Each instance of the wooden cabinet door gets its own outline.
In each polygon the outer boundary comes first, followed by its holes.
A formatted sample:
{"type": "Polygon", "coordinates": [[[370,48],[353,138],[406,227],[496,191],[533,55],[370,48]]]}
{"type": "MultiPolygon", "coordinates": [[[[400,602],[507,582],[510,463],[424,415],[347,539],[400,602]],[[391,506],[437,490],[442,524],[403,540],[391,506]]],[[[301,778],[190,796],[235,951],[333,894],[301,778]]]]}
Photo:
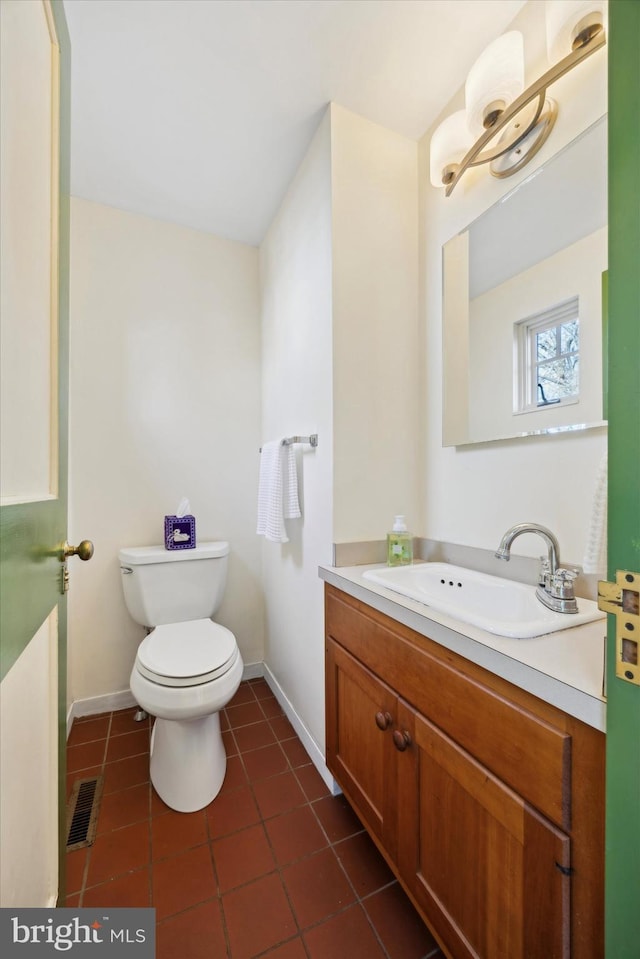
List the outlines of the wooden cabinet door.
{"type": "Polygon", "coordinates": [[[412,743],[397,760],[400,801],[398,809],[399,861],[400,871],[438,936],[457,959],[565,959],[569,956],[569,838],[542,817],[520,797],[420,714],[399,700],[398,723],[412,743]]]}
{"type": "Polygon", "coordinates": [[[327,765],[365,824],[380,841],[390,856],[394,857],[397,849],[396,828],[397,785],[395,772],[396,754],[392,741],[397,709],[397,698],[394,692],[332,639],[328,639],[326,656],[327,720],[327,765]]]}

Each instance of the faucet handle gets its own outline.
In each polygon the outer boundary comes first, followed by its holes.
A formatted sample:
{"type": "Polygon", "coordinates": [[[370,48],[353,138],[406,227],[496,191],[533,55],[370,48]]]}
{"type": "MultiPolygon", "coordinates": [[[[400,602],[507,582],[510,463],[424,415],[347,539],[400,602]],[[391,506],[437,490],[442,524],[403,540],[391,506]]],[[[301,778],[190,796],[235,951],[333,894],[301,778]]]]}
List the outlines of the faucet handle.
{"type": "Polygon", "coordinates": [[[539,571],[538,576],[539,586],[544,587],[549,587],[551,580],[551,567],[547,556],[539,556],[539,571]]]}
{"type": "Polygon", "coordinates": [[[582,566],[573,564],[562,564],[557,571],[561,571],[571,573],[573,578],[574,579],[583,572],[582,566]]]}
{"type": "Polygon", "coordinates": [[[578,568],[566,566],[568,567],[559,567],[556,571],[552,579],[552,591],[554,596],[564,599],[575,599],[574,588],[574,582],[578,575],[578,568]]]}

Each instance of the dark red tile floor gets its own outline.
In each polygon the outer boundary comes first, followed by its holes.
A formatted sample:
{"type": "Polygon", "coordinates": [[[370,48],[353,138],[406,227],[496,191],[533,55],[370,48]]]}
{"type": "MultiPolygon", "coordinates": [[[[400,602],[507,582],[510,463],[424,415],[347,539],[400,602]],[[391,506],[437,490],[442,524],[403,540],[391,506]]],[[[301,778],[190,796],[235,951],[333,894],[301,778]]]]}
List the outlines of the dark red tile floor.
{"type": "Polygon", "coordinates": [[[208,807],[193,814],[180,814],[169,809],[152,790],[148,774],[151,719],[137,725],[131,709],[74,720],[67,748],[68,792],[76,779],[104,773],[104,789],[94,845],[67,854],[67,906],[78,907],[154,906],[157,920],[157,959],[427,959],[444,958],[345,799],[331,796],[264,679],[245,681],[221,717],[228,758],[227,774],[221,792],[208,807]]]}

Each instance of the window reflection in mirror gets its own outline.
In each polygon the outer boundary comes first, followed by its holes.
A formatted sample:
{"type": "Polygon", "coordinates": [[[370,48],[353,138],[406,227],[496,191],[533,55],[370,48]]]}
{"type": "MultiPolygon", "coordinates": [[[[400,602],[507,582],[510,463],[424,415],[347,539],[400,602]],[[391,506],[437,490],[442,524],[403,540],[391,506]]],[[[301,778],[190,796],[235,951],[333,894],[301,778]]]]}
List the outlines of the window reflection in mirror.
{"type": "Polygon", "coordinates": [[[604,116],[443,247],[443,446],[449,446],[602,425],[602,279],[607,267],[607,184],[606,121],[604,116]]]}

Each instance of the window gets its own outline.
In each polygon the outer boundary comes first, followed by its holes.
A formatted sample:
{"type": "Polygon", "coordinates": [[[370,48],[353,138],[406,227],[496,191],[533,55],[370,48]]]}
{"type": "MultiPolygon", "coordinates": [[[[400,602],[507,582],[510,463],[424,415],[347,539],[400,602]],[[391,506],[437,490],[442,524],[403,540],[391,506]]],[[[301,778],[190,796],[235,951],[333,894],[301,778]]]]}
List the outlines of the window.
{"type": "Polygon", "coordinates": [[[536,411],[552,405],[564,405],[579,401],[579,301],[577,296],[545,311],[517,322],[515,330],[514,413],[520,413],[536,411]]]}

